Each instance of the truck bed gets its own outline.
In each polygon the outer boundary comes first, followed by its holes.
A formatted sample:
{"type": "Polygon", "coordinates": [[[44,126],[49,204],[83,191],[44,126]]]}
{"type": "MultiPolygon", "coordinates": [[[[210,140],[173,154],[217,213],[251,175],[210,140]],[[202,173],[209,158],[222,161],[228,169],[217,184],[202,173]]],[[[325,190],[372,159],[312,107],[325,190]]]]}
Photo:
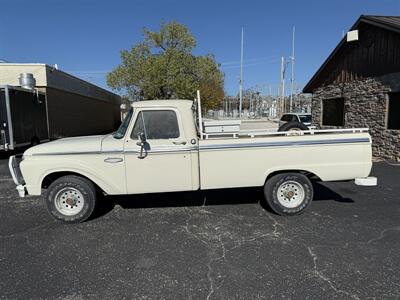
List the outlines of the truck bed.
{"type": "Polygon", "coordinates": [[[227,187],[262,186],[267,178],[275,172],[285,170],[300,170],[314,175],[324,181],[346,180],[368,176],[372,166],[371,159],[371,138],[366,129],[362,129],[320,130],[311,130],[298,132],[294,135],[289,132],[268,132],[264,131],[240,132],[236,135],[229,136],[222,134],[216,134],[205,136],[199,142],[200,182],[202,189],[211,189],[227,187]]]}

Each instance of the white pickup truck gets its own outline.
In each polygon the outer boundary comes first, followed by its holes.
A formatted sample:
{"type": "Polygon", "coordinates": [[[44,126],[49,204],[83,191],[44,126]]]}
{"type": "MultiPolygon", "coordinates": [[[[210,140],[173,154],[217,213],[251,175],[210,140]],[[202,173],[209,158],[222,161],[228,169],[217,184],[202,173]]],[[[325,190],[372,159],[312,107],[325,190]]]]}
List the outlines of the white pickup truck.
{"type": "Polygon", "coordinates": [[[41,195],[46,190],[45,202],[52,217],[67,222],[82,222],[90,216],[95,207],[97,193],[112,195],[186,191],[242,187],[263,187],[266,201],[275,212],[282,215],[295,215],[304,211],[313,198],[313,188],[310,179],[332,181],[356,179],[360,184],[374,184],[374,178],[367,178],[371,169],[371,139],[367,129],[311,130],[296,132],[247,132],[237,131],[235,124],[221,125],[221,129],[206,134],[196,101],[182,100],[154,100],[135,102],[117,132],[108,135],[66,138],[33,147],[27,150],[22,157],[10,157],[9,164],[11,173],[21,197],[27,195],[41,195]]]}

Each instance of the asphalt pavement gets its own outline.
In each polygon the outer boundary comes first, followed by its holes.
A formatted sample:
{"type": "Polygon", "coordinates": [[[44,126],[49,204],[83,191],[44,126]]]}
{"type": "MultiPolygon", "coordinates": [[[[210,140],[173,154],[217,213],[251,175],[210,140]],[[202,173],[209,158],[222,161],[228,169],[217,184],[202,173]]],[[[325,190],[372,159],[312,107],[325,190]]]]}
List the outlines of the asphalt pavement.
{"type": "Polygon", "coordinates": [[[304,214],[294,217],[280,217],[259,204],[263,196],[260,189],[240,189],[211,191],[204,193],[174,193],[119,197],[105,197],[96,216],[87,222],[75,225],[68,225],[57,222],[50,217],[40,197],[19,198],[8,172],[6,158],[0,161],[0,298],[9,299],[46,298],[57,299],[248,299],[288,298],[297,299],[337,299],[400,298],[400,167],[381,162],[374,164],[373,173],[378,179],[378,187],[359,187],[350,182],[315,184],[315,201],[304,214]]]}

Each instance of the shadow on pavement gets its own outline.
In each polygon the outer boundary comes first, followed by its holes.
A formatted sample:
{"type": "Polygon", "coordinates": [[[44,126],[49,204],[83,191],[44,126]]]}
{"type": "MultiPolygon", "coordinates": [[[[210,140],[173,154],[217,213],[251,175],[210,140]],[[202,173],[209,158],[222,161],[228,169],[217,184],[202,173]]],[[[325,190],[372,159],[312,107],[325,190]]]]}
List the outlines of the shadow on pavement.
{"type": "Polygon", "coordinates": [[[350,198],[345,198],[336,192],[324,185],[319,182],[313,182],[314,192],[314,197],[313,201],[323,201],[327,200],[346,203],[354,203],[354,201],[350,198]]]}
{"type": "MultiPolygon", "coordinates": [[[[169,207],[188,207],[208,205],[226,205],[260,203],[263,208],[270,212],[273,212],[265,202],[262,188],[257,187],[255,188],[245,188],[223,189],[203,191],[180,192],[148,194],[130,195],[106,196],[101,197],[98,208],[92,218],[96,218],[104,215],[108,213],[117,205],[125,209],[146,208],[169,207]]],[[[334,201],[346,203],[354,203],[352,199],[343,197],[331,189],[315,181],[314,185],[314,201],[334,201]]]]}

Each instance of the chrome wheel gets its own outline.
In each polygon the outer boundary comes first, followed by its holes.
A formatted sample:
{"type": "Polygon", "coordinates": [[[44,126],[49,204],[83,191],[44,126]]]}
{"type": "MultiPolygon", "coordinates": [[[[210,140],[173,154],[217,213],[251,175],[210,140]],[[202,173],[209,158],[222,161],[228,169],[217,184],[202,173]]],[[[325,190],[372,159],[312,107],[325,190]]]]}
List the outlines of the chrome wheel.
{"type": "Polygon", "coordinates": [[[278,187],[277,192],[277,198],[280,204],[285,207],[288,208],[293,208],[297,207],[304,201],[305,193],[303,186],[299,183],[295,181],[287,181],[285,182],[284,182],[278,187]]]}
{"type": "Polygon", "coordinates": [[[82,194],[78,189],[70,187],[65,187],[58,191],[55,197],[55,207],[59,213],[64,214],[62,215],[70,216],[78,214],[83,208],[84,204],[84,198],[82,194]]]}

